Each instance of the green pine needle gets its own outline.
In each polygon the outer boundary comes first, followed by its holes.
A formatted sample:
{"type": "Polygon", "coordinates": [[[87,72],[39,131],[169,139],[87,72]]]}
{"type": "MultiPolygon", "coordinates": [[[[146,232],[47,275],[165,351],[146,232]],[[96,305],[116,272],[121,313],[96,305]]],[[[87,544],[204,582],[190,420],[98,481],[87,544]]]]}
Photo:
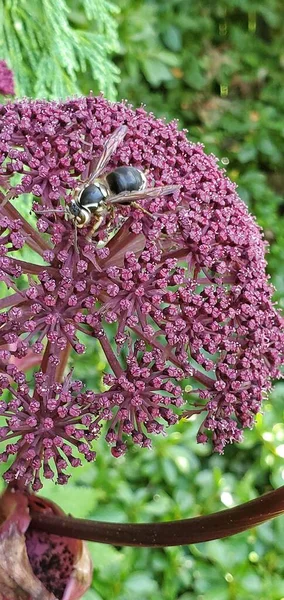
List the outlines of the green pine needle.
{"type": "Polygon", "coordinates": [[[119,70],[111,60],[111,56],[119,47],[118,41],[116,15],[120,9],[107,0],[82,0],[72,5],[72,0],[34,0],[32,4],[23,0],[0,0],[0,57],[5,59],[14,73],[17,95],[53,99],[85,93],[92,90],[96,93],[102,91],[111,101],[117,97],[115,85],[119,80],[119,70]],[[87,73],[89,77],[89,89],[81,89],[80,80],[81,73],[87,73]]]}

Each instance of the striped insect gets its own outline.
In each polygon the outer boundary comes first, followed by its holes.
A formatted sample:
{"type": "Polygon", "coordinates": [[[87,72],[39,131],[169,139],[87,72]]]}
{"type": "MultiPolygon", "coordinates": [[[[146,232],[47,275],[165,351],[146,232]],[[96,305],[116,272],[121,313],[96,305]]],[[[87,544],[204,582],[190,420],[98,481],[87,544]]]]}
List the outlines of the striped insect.
{"type": "Polygon", "coordinates": [[[180,186],[174,185],[170,185],[148,188],[146,175],[140,169],[130,166],[121,166],[111,171],[102,174],[111,157],[123,140],[126,134],[128,128],[124,125],[120,125],[108,139],[104,147],[102,154],[99,159],[93,172],[76,193],[67,208],[68,214],[78,228],[82,228],[88,225],[94,217],[94,223],[88,236],[89,238],[99,228],[109,210],[116,204],[129,204],[139,209],[148,214],[151,214],[138,204],[139,200],[172,194],[179,189],[180,186]]]}

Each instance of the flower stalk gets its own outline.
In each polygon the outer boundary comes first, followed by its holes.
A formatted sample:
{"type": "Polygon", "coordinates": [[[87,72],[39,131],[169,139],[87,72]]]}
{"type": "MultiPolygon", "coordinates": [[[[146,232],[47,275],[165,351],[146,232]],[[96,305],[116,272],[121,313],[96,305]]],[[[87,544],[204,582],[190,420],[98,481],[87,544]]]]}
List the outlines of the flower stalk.
{"type": "Polygon", "coordinates": [[[33,528],[69,537],[118,546],[153,547],[162,547],[194,544],[232,536],[257,526],[284,513],[284,485],[255,499],[235,507],[208,515],[161,523],[151,523],[131,524],[95,521],[68,517],[61,517],[31,512],[33,528]]]}

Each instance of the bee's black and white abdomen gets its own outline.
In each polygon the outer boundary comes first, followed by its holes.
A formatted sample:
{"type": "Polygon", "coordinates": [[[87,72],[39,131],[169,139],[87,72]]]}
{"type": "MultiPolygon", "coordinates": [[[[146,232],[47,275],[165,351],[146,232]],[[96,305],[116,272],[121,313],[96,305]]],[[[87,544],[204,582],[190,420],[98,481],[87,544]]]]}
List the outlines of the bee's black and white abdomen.
{"type": "Polygon", "coordinates": [[[112,194],[118,195],[124,192],[130,192],[134,191],[143,190],[146,186],[146,178],[143,172],[138,169],[134,167],[126,167],[122,166],[115,169],[106,176],[106,180],[112,194]]]}

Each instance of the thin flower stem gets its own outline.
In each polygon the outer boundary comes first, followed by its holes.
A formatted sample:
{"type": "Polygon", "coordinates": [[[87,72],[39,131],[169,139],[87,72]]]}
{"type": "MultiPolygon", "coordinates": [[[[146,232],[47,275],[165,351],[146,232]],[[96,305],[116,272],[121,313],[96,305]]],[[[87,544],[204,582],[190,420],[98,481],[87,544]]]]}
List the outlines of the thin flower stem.
{"type": "Polygon", "coordinates": [[[49,361],[51,353],[51,344],[49,341],[46,346],[42,361],[41,366],[41,370],[44,374],[47,371],[49,363],[49,361]]]}
{"type": "MultiPolygon", "coordinates": [[[[130,329],[138,336],[147,343],[152,345],[159,349],[166,354],[167,359],[169,360],[178,367],[181,367],[180,361],[170,352],[170,346],[164,346],[153,337],[151,338],[144,333],[141,328],[137,327],[131,327],[130,329]]],[[[209,389],[213,387],[215,381],[209,377],[205,374],[196,369],[192,369],[191,376],[201,383],[209,389]]]]}
{"type": "Polygon", "coordinates": [[[236,507],[208,515],[183,520],[160,523],[127,524],[121,523],[100,522],[68,517],[49,516],[31,511],[32,520],[31,524],[33,528],[63,536],[120,546],[151,547],[161,547],[185,545],[198,543],[230,536],[247,530],[284,513],[284,486],[236,507]]]}
{"type": "Polygon", "coordinates": [[[64,378],[65,370],[67,365],[70,354],[72,347],[70,343],[67,343],[65,348],[62,352],[60,356],[60,362],[56,370],[56,380],[59,384],[64,378]]]}
{"type": "MultiPolygon", "coordinates": [[[[31,249],[41,256],[42,256],[42,252],[52,248],[35,229],[25,219],[9,201],[5,206],[2,206],[1,210],[1,214],[6,216],[13,220],[21,220],[23,230],[28,236],[26,243],[31,249]]],[[[5,197],[0,193],[0,201],[5,197]]]]}
{"type": "Polygon", "coordinates": [[[136,252],[141,252],[145,244],[145,238],[143,234],[139,235],[132,233],[129,229],[131,220],[127,219],[127,220],[122,226],[116,234],[110,241],[108,245],[109,251],[109,255],[106,261],[105,265],[110,266],[113,264],[117,265],[118,263],[124,264],[124,258],[125,254],[128,249],[135,253],[136,252]]]}
{"type": "MultiPolygon", "coordinates": [[[[17,306],[17,305],[22,303],[25,299],[25,297],[23,291],[20,291],[16,293],[6,297],[0,299],[0,310],[2,310],[8,307],[13,306],[17,306]]],[[[10,290],[13,287],[11,286],[10,290]]]]}
{"type": "Polygon", "coordinates": [[[39,275],[43,270],[43,269],[52,277],[56,276],[58,272],[59,271],[55,268],[48,265],[41,265],[33,263],[29,263],[25,261],[14,258],[13,259],[14,264],[20,267],[25,273],[33,275],[39,275]]]}
{"type": "Polygon", "coordinates": [[[110,344],[106,336],[101,336],[98,340],[100,343],[108,362],[116,376],[119,377],[123,374],[123,371],[120,364],[115,356],[110,344]]]}

